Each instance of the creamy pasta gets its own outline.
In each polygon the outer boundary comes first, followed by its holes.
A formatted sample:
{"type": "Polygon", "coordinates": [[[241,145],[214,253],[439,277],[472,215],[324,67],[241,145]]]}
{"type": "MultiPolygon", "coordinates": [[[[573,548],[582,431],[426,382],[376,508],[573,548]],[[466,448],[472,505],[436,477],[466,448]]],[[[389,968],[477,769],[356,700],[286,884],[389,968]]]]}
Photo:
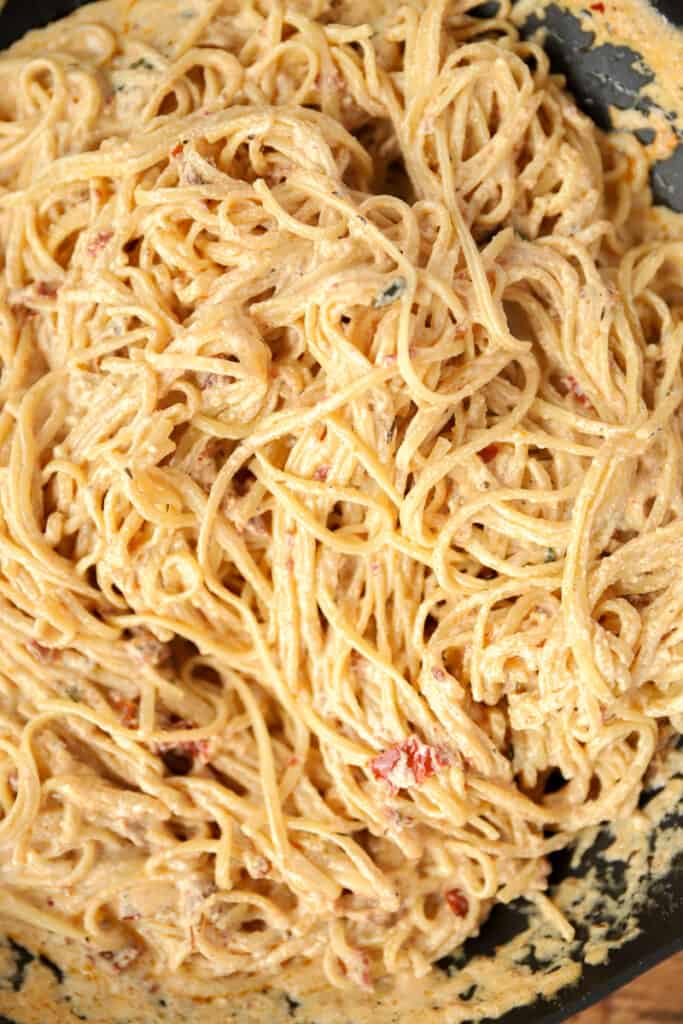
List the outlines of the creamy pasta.
{"type": "Polygon", "coordinates": [[[106,0],[28,36],[0,57],[0,807],[0,912],[90,946],[107,970],[150,969],[188,992],[211,995],[232,980],[321,964],[331,985],[371,988],[380,976],[424,973],[478,930],[495,903],[526,897],[566,936],[573,930],[547,894],[550,854],[570,843],[582,827],[630,815],[657,760],[683,722],[683,520],[682,465],[683,224],[651,206],[643,151],[629,135],[605,137],[577,110],[539,45],[518,38],[506,3],[489,19],[471,14],[478,0],[301,0],[106,0]]]}

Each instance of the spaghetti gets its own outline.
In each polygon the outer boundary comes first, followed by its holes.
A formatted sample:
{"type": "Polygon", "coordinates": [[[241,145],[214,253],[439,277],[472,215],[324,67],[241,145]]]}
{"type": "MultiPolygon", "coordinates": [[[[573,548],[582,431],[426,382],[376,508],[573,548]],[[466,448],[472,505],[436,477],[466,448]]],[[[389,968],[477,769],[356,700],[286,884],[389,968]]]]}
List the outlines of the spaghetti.
{"type": "Polygon", "coordinates": [[[567,935],[572,928],[548,897],[548,854],[571,843],[579,828],[632,813],[650,769],[683,721],[682,445],[683,231],[680,220],[651,208],[642,151],[629,136],[603,137],[574,106],[538,45],[518,39],[505,1],[494,19],[471,15],[478,1],[272,0],[108,0],[25,38],[0,58],[0,355],[2,360],[0,434],[0,911],[91,947],[111,971],[142,968],[167,975],[186,992],[211,995],[292,964],[323,970],[332,985],[371,987],[379,976],[422,973],[478,930],[494,903],[527,896],[567,935]]]}

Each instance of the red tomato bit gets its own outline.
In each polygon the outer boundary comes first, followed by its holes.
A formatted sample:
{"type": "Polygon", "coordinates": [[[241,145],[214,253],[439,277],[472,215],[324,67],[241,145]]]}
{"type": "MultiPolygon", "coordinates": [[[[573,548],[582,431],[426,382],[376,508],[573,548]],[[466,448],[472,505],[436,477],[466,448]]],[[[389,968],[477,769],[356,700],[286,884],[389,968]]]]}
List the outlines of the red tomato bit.
{"type": "Polygon", "coordinates": [[[386,781],[394,791],[414,785],[419,785],[450,762],[450,756],[444,748],[431,746],[423,743],[414,735],[379,754],[371,760],[370,767],[375,778],[386,781]]]}
{"type": "Polygon", "coordinates": [[[499,449],[497,444],[493,443],[481,449],[478,453],[479,457],[486,463],[490,462],[497,456],[499,449]]]}
{"type": "Polygon", "coordinates": [[[52,298],[56,295],[58,288],[58,284],[54,282],[42,280],[36,283],[36,291],[39,296],[52,298]]]}
{"type": "Polygon", "coordinates": [[[113,693],[110,698],[113,706],[119,713],[121,724],[126,728],[137,728],[138,724],[138,707],[135,701],[124,698],[119,693],[113,693]]]}
{"type": "Polygon", "coordinates": [[[466,896],[461,889],[455,888],[445,893],[445,898],[449,908],[457,917],[466,917],[469,910],[469,902],[466,896]]]}

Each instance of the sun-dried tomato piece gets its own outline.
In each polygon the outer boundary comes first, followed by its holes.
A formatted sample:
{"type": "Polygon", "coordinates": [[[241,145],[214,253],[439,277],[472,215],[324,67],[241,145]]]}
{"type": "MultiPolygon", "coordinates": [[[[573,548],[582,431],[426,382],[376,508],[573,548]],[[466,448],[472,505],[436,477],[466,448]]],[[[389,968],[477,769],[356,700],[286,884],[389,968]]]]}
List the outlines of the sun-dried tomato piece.
{"type": "Polygon", "coordinates": [[[376,755],[370,762],[370,767],[375,778],[385,780],[394,791],[420,784],[450,762],[449,754],[444,748],[431,746],[423,743],[414,735],[376,755]]]}
{"type": "Polygon", "coordinates": [[[466,896],[461,889],[455,888],[445,893],[445,898],[449,908],[457,917],[465,917],[469,910],[469,902],[466,896]]]}
{"type": "Polygon", "coordinates": [[[59,286],[56,282],[41,280],[36,283],[36,293],[42,297],[54,297],[56,294],[59,286]]]}
{"type": "Polygon", "coordinates": [[[497,455],[499,451],[498,444],[492,443],[479,450],[478,455],[485,463],[491,462],[497,455]]]}
{"type": "Polygon", "coordinates": [[[119,694],[115,693],[110,696],[112,705],[118,711],[121,724],[126,728],[137,728],[138,722],[138,707],[137,702],[123,697],[119,694]]]}
{"type": "Polygon", "coordinates": [[[371,760],[370,766],[374,776],[378,779],[387,779],[390,774],[399,763],[401,759],[401,750],[399,746],[395,746],[384,751],[371,760]]]}

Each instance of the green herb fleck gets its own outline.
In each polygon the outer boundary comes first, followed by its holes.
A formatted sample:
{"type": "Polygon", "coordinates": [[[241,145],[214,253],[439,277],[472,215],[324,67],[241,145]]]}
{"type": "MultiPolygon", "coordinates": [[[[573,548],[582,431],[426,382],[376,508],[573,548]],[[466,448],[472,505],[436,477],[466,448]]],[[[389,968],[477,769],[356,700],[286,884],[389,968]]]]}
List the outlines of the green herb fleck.
{"type": "Polygon", "coordinates": [[[78,687],[71,683],[66,689],[66,694],[72,701],[77,702],[81,702],[81,693],[78,687]]]}
{"type": "Polygon", "coordinates": [[[143,69],[148,70],[154,70],[154,65],[150,61],[145,58],[140,58],[130,65],[130,69],[135,70],[143,69]]]}
{"type": "Polygon", "coordinates": [[[557,561],[557,553],[555,549],[551,547],[547,547],[545,555],[544,563],[551,563],[557,561]]]}
{"type": "Polygon", "coordinates": [[[180,18],[183,19],[188,20],[192,19],[196,17],[196,12],[191,9],[185,9],[180,12],[180,18]]]}
{"type": "Polygon", "coordinates": [[[392,303],[404,293],[407,285],[406,279],[401,276],[391,281],[389,285],[376,296],[372,304],[374,308],[382,308],[392,303]]]}

